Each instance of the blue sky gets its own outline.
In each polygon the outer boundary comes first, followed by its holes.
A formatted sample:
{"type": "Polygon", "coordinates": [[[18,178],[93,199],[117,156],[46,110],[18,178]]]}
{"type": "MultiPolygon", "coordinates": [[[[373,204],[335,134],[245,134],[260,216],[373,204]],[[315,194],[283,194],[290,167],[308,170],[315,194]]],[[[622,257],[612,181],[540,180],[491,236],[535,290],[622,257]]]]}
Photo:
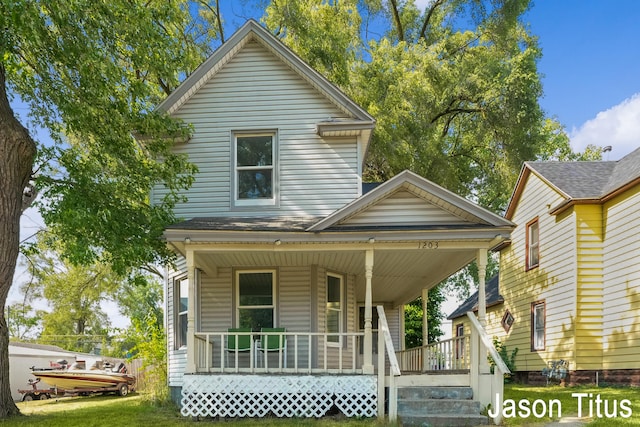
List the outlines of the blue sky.
{"type": "MultiPolygon", "coordinates": [[[[617,160],[640,146],[640,47],[640,0],[532,0],[531,7],[522,20],[529,25],[531,34],[538,36],[543,55],[538,65],[542,78],[544,97],[539,101],[547,116],[557,119],[565,128],[570,137],[574,150],[581,151],[589,144],[601,146],[612,145],[612,151],[604,155],[604,160],[617,160]]],[[[260,12],[250,8],[243,1],[221,0],[225,22],[227,38],[250,17],[260,20],[260,12]]],[[[433,0],[415,0],[416,5],[423,11],[433,0]]]]}
{"type": "Polygon", "coordinates": [[[582,151],[587,144],[612,145],[612,152],[605,155],[605,159],[616,160],[640,146],[640,49],[637,44],[640,39],[640,1],[632,0],[537,0],[524,18],[530,25],[530,32],[538,37],[543,56],[539,63],[545,95],[541,100],[541,106],[549,116],[554,117],[564,125],[571,138],[574,149],[582,151]]]}
{"type": "MultiPolygon", "coordinates": [[[[544,96],[541,100],[541,104],[547,115],[555,118],[563,124],[571,138],[574,149],[582,151],[587,144],[612,145],[612,152],[605,154],[605,159],[616,160],[640,146],[640,49],[637,44],[640,39],[640,0],[537,0],[523,19],[530,24],[530,33],[538,36],[543,55],[539,63],[539,70],[543,75],[544,96]]],[[[242,3],[234,0],[222,0],[221,4],[231,13],[225,15],[228,24],[227,37],[249,17],[259,18],[242,7],[242,3]]],[[[23,219],[22,238],[30,234],[42,223],[36,215],[32,219],[29,214],[23,219]]],[[[432,0],[418,0],[417,4],[423,8],[432,0]]],[[[16,297],[17,286],[13,286],[12,293],[16,297]]],[[[444,310],[450,312],[454,307],[444,310]]]]}

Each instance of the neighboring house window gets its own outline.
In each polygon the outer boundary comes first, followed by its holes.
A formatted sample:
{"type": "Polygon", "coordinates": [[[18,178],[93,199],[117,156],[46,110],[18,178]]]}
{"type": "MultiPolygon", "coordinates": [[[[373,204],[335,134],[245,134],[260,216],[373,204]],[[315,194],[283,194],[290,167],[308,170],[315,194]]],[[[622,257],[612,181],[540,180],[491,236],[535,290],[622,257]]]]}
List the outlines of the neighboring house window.
{"type": "Polygon", "coordinates": [[[238,133],[234,134],[235,165],[235,206],[262,206],[275,204],[276,181],[275,154],[275,132],[250,134],[238,133]]]}
{"type": "Polygon", "coordinates": [[[456,325],[456,337],[460,339],[456,339],[456,358],[459,359],[464,359],[465,353],[465,342],[463,338],[460,337],[464,337],[464,324],[460,324],[456,325]]]}
{"type": "MultiPolygon", "coordinates": [[[[326,317],[326,331],[328,334],[335,333],[341,333],[343,330],[343,280],[342,276],[328,274],[327,279],[326,317]]],[[[327,342],[339,344],[341,343],[341,337],[338,335],[327,335],[327,342]]]]}
{"type": "Polygon", "coordinates": [[[510,312],[511,311],[507,310],[504,315],[502,319],[501,323],[503,327],[506,332],[509,332],[515,320],[513,316],[510,312]]]}
{"type": "Polygon", "coordinates": [[[271,270],[267,271],[239,271],[236,273],[237,293],[237,327],[250,327],[255,331],[259,331],[264,327],[274,327],[275,311],[275,271],[271,270]]]}
{"type": "Polygon", "coordinates": [[[544,301],[541,301],[532,303],[531,308],[531,345],[532,351],[543,350],[545,349],[545,324],[546,320],[545,303],[544,301]]]}
{"type": "Polygon", "coordinates": [[[526,245],[526,262],[527,270],[537,267],[539,264],[539,225],[537,217],[536,219],[528,223],[526,227],[527,228],[526,245]]]}
{"type": "Polygon", "coordinates": [[[187,341],[187,324],[188,302],[188,289],[189,287],[187,278],[183,277],[174,281],[174,295],[177,302],[175,305],[176,309],[175,322],[175,347],[178,349],[182,347],[186,347],[187,341]]]}

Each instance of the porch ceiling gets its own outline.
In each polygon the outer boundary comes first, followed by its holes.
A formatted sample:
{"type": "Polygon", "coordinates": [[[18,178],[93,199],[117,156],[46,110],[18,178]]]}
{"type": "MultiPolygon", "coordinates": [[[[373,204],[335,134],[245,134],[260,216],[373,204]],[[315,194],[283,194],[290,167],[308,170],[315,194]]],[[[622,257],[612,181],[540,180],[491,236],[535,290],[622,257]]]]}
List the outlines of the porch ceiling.
{"type": "MultiPolygon", "coordinates": [[[[372,297],[374,302],[391,302],[394,306],[406,303],[419,296],[423,288],[431,288],[472,261],[477,255],[477,248],[464,248],[429,250],[393,248],[374,249],[374,261],[372,285],[372,297]]],[[[242,250],[218,252],[199,251],[195,249],[195,265],[209,275],[217,275],[217,268],[257,268],[280,267],[303,267],[315,265],[337,273],[352,274],[356,276],[356,297],[358,301],[365,301],[365,250],[360,249],[344,250],[315,250],[296,251],[292,250],[274,251],[250,251],[242,250]]]]}

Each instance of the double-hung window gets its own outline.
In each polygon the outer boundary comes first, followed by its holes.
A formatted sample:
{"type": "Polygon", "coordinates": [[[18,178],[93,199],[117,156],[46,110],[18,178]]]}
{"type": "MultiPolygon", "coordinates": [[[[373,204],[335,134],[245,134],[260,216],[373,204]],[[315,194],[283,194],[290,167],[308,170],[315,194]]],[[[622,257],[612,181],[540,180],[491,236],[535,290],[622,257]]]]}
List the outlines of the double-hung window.
{"type": "Polygon", "coordinates": [[[174,296],[176,299],[175,332],[176,330],[175,343],[175,347],[178,349],[187,345],[187,324],[188,302],[188,289],[189,287],[187,278],[184,277],[179,279],[175,280],[174,291],[174,296]]]}
{"type": "Polygon", "coordinates": [[[255,331],[260,331],[261,328],[270,328],[274,327],[275,312],[275,276],[276,274],[274,270],[267,270],[263,271],[236,271],[236,294],[237,327],[246,328],[251,328],[255,331]]]}
{"type": "Polygon", "coordinates": [[[539,225],[537,217],[536,219],[530,222],[526,226],[526,264],[527,270],[537,267],[539,264],[539,225]]]}
{"type": "Polygon", "coordinates": [[[332,333],[337,334],[341,333],[343,330],[343,312],[344,308],[343,297],[343,277],[338,275],[328,274],[327,277],[327,288],[326,311],[326,332],[328,333],[327,340],[328,343],[341,344],[341,339],[340,335],[331,335],[332,333]]]}
{"type": "Polygon", "coordinates": [[[235,133],[233,146],[235,155],[234,186],[234,206],[264,206],[275,205],[276,197],[276,132],[265,132],[263,133],[235,133]]]}
{"type": "Polygon", "coordinates": [[[543,301],[533,302],[531,306],[531,347],[532,351],[545,350],[545,319],[546,315],[545,310],[545,302],[543,301]]]}

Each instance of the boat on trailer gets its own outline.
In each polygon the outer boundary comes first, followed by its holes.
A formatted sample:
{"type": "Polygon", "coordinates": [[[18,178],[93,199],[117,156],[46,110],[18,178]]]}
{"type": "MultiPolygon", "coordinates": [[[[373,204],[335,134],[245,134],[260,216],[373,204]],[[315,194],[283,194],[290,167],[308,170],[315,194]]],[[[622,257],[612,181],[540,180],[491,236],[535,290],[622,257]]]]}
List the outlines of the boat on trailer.
{"type": "Polygon", "coordinates": [[[115,391],[124,396],[133,389],[136,379],[134,376],[128,374],[124,363],[119,363],[114,365],[100,361],[94,362],[90,368],[86,368],[85,362],[77,361],[70,365],[58,362],[59,368],[37,369],[32,367],[32,375],[56,389],[81,393],[85,390],[87,393],[100,392],[115,391]]]}

